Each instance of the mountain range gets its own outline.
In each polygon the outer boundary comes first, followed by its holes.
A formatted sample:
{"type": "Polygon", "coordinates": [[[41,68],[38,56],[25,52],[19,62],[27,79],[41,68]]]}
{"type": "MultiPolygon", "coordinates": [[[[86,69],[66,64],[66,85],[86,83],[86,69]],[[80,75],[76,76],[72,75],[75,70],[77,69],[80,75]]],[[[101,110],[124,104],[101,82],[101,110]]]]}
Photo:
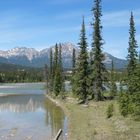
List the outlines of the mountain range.
{"type": "MultiPolygon", "coordinates": [[[[1,50],[0,53],[0,63],[11,64],[21,65],[24,66],[33,67],[37,68],[44,67],[45,64],[49,64],[49,62],[50,48],[54,51],[54,46],[51,46],[51,47],[47,48],[40,51],[37,51],[37,50],[33,48],[21,47],[17,47],[10,50],[4,51],[1,50]]],[[[62,47],[62,56],[63,64],[65,68],[71,68],[72,64],[72,56],[73,48],[75,48],[76,52],[77,55],[79,51],[79,50],[76,46],[71,43],[61,43],[62,47]]],[[[124,69],[127,64],[127,61],[124,59],[120,59],[113,56],[112,55],[105,52],[105,58],[104,63],[108,69],[109,67],[110,69],[112,60],[113,60],[115,68],[116,69],[121,70],[119,69],[124,69]]]]}

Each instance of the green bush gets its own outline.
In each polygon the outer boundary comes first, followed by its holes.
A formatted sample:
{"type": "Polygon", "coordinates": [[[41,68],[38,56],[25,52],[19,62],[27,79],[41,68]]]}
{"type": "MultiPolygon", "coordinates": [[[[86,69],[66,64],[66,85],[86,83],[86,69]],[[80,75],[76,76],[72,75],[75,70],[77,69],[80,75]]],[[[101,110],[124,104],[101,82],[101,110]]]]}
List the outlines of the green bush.
{"type": "Polygon", "coordinates": [[[136,92],[138,93],[133,93],[135,94],[131,95],[131,100],[130,105],[131,103],[131,114],[133,115],[136,120],[140,120],[140,92],[136,92]]]}
{"type": "Polygon", "coordinates": [[[129,114],[133,116],[135,116],[133,117],[137,120],[140,120],[140,92],[136,92],[138,93],[129,94],[125,93],[120,94],[119,101],[119,103],[121,115],[125,116],[124,117],[128,115],[129,114]]]}
{"type": "Polygon", "coordinates": [[[130,107],[131,109],[130,105],[130,101],[129,94],[125,93],[121,93],[123,94],[120,94],[119,100],[119,104],[121,115],[125,116],[124,117],[128,115],[130,112],[130,107]]]}
{"type": "Polygon", "coordinates": [[[107,116],[107,118],[111,118],[113,115],[114,110],[114,106],[111,102],[111,104],[109,104],[106,112],[107,116]]]}

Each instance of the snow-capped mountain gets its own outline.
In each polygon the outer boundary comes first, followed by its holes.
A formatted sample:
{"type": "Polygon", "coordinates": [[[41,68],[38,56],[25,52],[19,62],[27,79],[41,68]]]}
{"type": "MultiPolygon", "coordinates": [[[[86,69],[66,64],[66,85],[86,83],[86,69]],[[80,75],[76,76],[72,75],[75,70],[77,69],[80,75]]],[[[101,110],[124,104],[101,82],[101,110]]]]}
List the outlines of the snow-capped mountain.
{"type": "Polygon", "coordinates": [[[33,58],[38,56],[39,54],[39,52],[32,48],[20,47],[16,47],[16,48],[6,51],[0,51],[0,56],[3,57],[7,58],[21,56],[19,57],[24,56],[25,56],[31,61],[33,58]]]}
{"type": "MultiPolygon", "coordinates": [[[[49,64],[49,61],[50,49],[51,47],[54,52],[54,46],[52,46],[49,48],[47,48],[40,51],[38,51],[32,48],[21,47],[17,47],[13,49],[6,51],[0,51],[0,63],[9,63],[21,65],[25,66],[38,67],[43,67],[45,63],[46,64],[49,64]]],[[[61,43],[62,49],[62,54],[63,64],[65,68],[70,68],[72,64],[72,56],[73,48],[75,48],[78,55],[79,50],[76,46],[71,43],[61,43]]],[[[105,60],[104,62],[108,68],[110,68],[112,59],[114,62],[115,68],[120,69],[124,68],[128,61],[114,57],[111,55],[107,53],[105,53],[105,60]]]]}

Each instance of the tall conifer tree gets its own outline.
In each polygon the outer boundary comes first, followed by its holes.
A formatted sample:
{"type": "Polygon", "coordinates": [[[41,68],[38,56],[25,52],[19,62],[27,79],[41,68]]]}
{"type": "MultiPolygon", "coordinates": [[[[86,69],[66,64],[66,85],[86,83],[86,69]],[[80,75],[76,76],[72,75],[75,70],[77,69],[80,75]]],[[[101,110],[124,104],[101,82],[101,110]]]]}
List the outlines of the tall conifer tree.
{"type": "Polygon", "coordinates": [[[80,51],[76,65],[76,68],[74,76],[74,81],[73,85],[75,89],[75,93],[83,103],[86,103],[88,94],[87,86],[88,70],[88,60],[87,45],[86,31],[85,28],[84,17],[83,20],[82,27],[80,37],[80,42],[78,44],[80,48],[80,51]]]}
{"type": "Polygon", "coordinates": [[[139,59],[138,60],[140,65],[140,50],[139,52],[139,59]]]}
{"type": "Polygon", "coordinates": [[[132,11],[131,13],[130,22],[130,26],[129,35],[130,33],[129,40],[128,56],[127,57],[128,61],[127,72],[128,76],[127,80],[128,86],[128,91],[131,95],[134,91],[135,93],[135,89],[133,85],[134,79],[134,72],[137,66],[137,57],[138,55],[136,50],[137,48],[137,42],[135,38],[135,34],[136,32],[134,18],[132,11]]]}
{"type": "Polygon", "coordinates": [[[54,81],[53,88],[54,86],[53,91],[56,97],[57,96],[61,93],[59,92],[64,92],[64,86],[63,71],[62,56],[62,48],[61,43],[58,47],[57,43],[55,47],[54,60],[54,81]]]}
{"type": "Polygon", "coordinates": [[[50,48],[50,74],[53,74],[53,57],[52,48],[50,48]]]}
{"type": "Polygon", "coordinates": [[[72,66],[74,72],[76,61],[76,57],[75,48],[73,48],[72,59],[72,66]]]}
{"type": "Polygon", "coordinates": [[[58,95],[60,91],[60,82],[59,84],[60,79],[60,75],[58,61],[59,61],[58,58],[58,46],[56,43],[55,48],[54,56],[53,69],[54,78],[53,87],[53,91],[55,95],[55,96],[59,96],[58,95]]]}
{"type": "Polygon", "coordinates": [[[53,65],[53,72],[55,76],[55,71],[58,65],[58,44],[56,42],[54,54],[53,65]]]}
{"type": "Polygon", "coordinates": [[[75,48],[73,48],[72,57],[72,74],[71,81],[72,91],[75,96],[75,87],[76,89],[75,85],[76,86],[75,82],[74,78],[75,80],[75,73],[76,61],[75,48]]]}
{"type": "Polygon", "coordinates": [[[61,86],[60,91],[63,92],[64,92],[65,88],[64,81],[63,68],[62,55],[62,46],[60,42],[59,47],[59,64],[60,78],[60,88],[61,86]]]}
{"type": "Polygon", "coordinates": [[[102,11],[101,10],[101,0],[94,0],[95,5],[92,10],[94,18],[93,16],[93,19],[94,21],[92,25],[94,32],[93,31],[92,46],[92,52],[91,70],[91,76],[92,86],[91,84],[93,91],[94,97],[96,101],[98,101],[102,100],[102,94],[104,77],[105,67],[103,63],[104,55],[103,57],[102,49],[103,41],[101,33],[102,29],[101,22],[102,11]]]}
{"type": "Polygon", "coordinates": [[[135,26],[134,17],[132,11],[131,13],[130,22],[130,26],[129,35],[130,33],[129,40],[129,44],[128,53],[127,60],[128,58],[127,75],[127,79],[128,93],[130,94],[122,94],[122,96],[120,96],[120,106],[121,114],[125,116],[129,114],[133,114],[133,116],[138,117],[140,118],[140,85],[140,66],[137,61],[137,58],[138,54],[137,50],[136,50],[138,46],[137,47],[137,42],[135,38],[136,31],[135,26]]]}
{"type": "Polygon", "coordinates": [[[48,66],[49,65],[45,64],[45,79],[46,83],[47,93],[49,92],[49,71],[48,66]]]}
{"type": "Polygon", "coordinates": [[[53,57],[52,48],[50,48],[50,64],[49,77],[49,89],[51,93],[53,90],[53,82],[54,78],[53,71],[53,57]]]}

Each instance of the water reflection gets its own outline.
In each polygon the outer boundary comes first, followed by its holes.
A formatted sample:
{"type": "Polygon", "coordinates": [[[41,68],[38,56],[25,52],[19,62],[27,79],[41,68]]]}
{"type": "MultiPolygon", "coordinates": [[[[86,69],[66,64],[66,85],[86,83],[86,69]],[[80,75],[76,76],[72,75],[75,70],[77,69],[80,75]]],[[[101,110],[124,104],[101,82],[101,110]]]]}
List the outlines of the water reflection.
{"type": "MultiPolygon", "coordinates": [[[[1,135],[2,136],[8,137],[10,135],[11,131],[13,128],[17,130],[15,136],[13,136],[13,140],[18,140],[22,138],[26,138],[27,136],[31,136],[33,140],[42,140],[51,139],[55,136],[59,129],[63,129],[64,133],[67,131],[67,121],[64,113],[59,107],[55,105],[42,94],[43,95],[12,95],[1,97],[0,98],[0,139],[2,139],[1,135]]],[[[66,139],[64,135],[63,135],[61,139],[66,139]]],[[[11,139],[12,140],[12,136],[11,139]]]]}
{"type": "Polygon", "coordinates": [[[52,133],[55,134],[57,133],[59,129],[63,129],[64,133],[66,133],[66,129],[64,128],[66,128],[66,124],[65,123],[66,119],[64,114],[62,111],[61,112],[59,107],[54,105],[51,101],[45,100],[45,108],[47,108],[46,115],[46,124],[51,124],[52,128],[52,133]]]}
{"type": "Polygon", "coordinates": [[[44,89],[45,83],[18,83],[14,84],[3,84],[1,85],[0,83],[0,96],[12,94],[10,95],[14,94],[13,95],[17,94],[15,95],[19,94],[17,95],[21,94],[19,95],[24,94],[43,94],[44,92],[45,91],[41,89],[44,89]]]}
{"type": "Polygon", "coordinates": [[[16,95],[12,96],[14,95],[10,95],[8,96],[0,97],[0,111],[9,111],[18,113],[25,112],[35,112],[37,109],[42,108],[43,108],[43,106],[42,101],[44,100],[44,96],[42,95],[16,95]]]}

